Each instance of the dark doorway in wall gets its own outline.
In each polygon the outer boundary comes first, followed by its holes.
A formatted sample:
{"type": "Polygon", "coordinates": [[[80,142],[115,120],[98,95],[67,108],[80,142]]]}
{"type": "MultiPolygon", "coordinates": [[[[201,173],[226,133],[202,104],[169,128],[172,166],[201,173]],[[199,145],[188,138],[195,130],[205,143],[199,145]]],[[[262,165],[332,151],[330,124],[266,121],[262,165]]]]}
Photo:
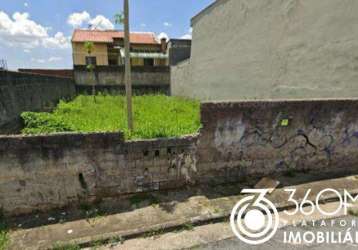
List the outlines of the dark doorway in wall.
{"type": "Polygon", "coordinates": [[[145,60],[144,58],[144,66],[154,66],[154,59],[150,58],[146,58],[145,60]]]}

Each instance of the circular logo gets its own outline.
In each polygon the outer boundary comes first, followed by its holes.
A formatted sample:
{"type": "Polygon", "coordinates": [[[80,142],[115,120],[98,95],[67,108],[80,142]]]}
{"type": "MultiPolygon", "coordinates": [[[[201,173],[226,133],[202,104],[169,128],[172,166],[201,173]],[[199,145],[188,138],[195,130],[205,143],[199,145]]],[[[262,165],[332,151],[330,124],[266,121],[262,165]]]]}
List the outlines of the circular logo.
{"type": "Polygon", "coordinates": [[[273,203],[263,196],[267,195],[268,190],[262,189],[256,189],[252,190],[246,189],[241,192],[246,193],[257,194],[255,195],[249,196],[242,199],[236,204],[232,211],[230,218],[230,225],[235,235],[241,240],[248,244],[257,245],[264,243],[271,239],[275,234],[279,225],[279,216],[276,208],[273,203]]]}

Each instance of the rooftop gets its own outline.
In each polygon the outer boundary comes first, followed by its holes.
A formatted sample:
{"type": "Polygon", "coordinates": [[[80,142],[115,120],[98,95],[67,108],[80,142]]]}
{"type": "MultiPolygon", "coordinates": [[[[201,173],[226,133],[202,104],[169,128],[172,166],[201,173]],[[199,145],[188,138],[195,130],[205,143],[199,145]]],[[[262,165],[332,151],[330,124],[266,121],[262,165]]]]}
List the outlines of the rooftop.
{"type": "MultiPolygon", "coordinates": [[[[105,31],[97,30],[90,30],[76,29],[73,34],[72,38],[72,42],[84,42],[88,41],[100,43],[113,43],[114,39],[119,39],[124,38],[124,32],[115,30],[103,30],[105,31]]],[[[134,44],[160,44],[155,34],[151,32],[132,32],[130,35],[130,42],[134,44]]]]}

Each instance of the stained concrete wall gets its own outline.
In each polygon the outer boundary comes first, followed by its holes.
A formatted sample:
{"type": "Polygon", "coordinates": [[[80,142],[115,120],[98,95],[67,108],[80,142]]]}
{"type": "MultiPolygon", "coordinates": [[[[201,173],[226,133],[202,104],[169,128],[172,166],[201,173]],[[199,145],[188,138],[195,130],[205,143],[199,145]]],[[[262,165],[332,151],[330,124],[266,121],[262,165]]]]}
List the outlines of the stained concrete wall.
{"type": "Polygon", "coordinates": [[[198,136],[175,139],[160,139],[137,141],[124,141],[122,135],[118,133],[80,134],[62,134],[46,136],[0,136],[0,206],[7,215],[13,215],[74,205],[84,202],[90,202],[106,198],[141,192],[147,192],[181,187],[186,185],[215,184],[252,180],[271,175],[275,176],[289,172],[309,172],[318,178],[323,176],[336,177],[351,174],[358,174],[358,99],[352,100],[341,100],[273,101],[225,103],[203,103],[201,109],[201,117],[203,126],[198,136]]]}
{"type": "Polygon", "coordinates": [[[229,182],[252,178],[281,174],[289,172],[310,172],[319,178],[327,174],[331,177],[358,173],[358,116],[356,111],[358,107],[358,99],[353,100],[275,101],[224,103],[203,103],[201,109],[201,114],[203,126],[199,140],[198,147],[197,168],[201,181],[229,182]]]}
{"type": "Polygon", "coordinates": [[[38,210],[42,211],[72,205],[77,205],[83,202],[92,202],[104,198],[139,192],[143,192],[176,188],[192,182],[191,177],[196,170],[195,165],[196,138],[190,137],[179,139],[165,139],[125,142],[122,135],[118,133],[109,133],[105,134],[64,134],[48,136],[0,136],[0,208],[6,215],[14,215],[28,213],[38,210]]]}
{"type": "Polygon", "coordinates": [[[358,0],[272,0],[268,1],[256,0],[220,0],[192,20],[193,30],[193,36],[191,62],[192,80],[184,82],[192,88],[183,88],[187,96],[194,96],[202,99],[223,100],[282,98],[299,98],[358,97],[358,27],[358,0]]]}
{"type": "Polygon", "coordinates": [[[5,133],[16,132],[20,125],[19,118],[21,113],[27,111],[48,111],[52,108],[55,107],[59,100],[72,98],[75,94],[75,86],[73,80],[69,78],[55,77],[33,74],[15,72],[5,71],[0,71],[0,134],[5,133]]]}

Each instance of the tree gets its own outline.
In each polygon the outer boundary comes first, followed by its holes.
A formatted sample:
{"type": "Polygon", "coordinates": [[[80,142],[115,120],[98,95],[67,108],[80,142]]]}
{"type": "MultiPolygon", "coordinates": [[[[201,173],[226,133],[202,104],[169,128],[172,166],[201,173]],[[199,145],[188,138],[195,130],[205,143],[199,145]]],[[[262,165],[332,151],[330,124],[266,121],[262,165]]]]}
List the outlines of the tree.
{"type": "MultiPolygon", "coordinates": [[[[92,87],[92,94],[94,98],[94,102],[96,100],[95,98],[96,92],[95,85],[98,84],[98,73],[95,66],[92,61],[88,61],[87,63],[86,61],[87,68],[90,72],[94,72],[95,70],[95,82],[93,82],[92,87]]],[[[90,41],[86,41],[84,45],[84,47],[87,52],[90,57],[92,53],[94,48],[94,43],[90,41]]]]}
{"type": "Polygon", "coordinates": [[[127,115],[128,127],[129,131],[133,132],[133,125],[132,102],[132,92],[131,73],[130,50],[130,40],[129,17],[129,0],[124,0],[124,10],[123,14],[116,14],[115,17],[115,22],[118,24],[124,24],[124,29],[125,59],[125,85],[127,101],[127,115]]]}

